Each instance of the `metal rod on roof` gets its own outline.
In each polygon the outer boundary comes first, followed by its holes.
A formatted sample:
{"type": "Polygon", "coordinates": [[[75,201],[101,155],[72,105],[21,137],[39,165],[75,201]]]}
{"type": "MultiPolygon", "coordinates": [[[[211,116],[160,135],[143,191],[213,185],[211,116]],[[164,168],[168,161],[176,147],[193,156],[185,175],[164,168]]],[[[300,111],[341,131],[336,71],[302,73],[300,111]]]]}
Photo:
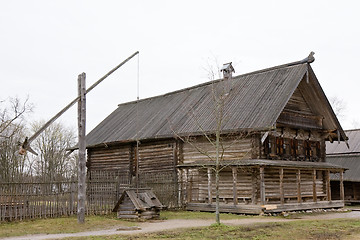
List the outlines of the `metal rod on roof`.
{"type": "MultiPolygon", "coordinates": [[[[29,138],[26,138],[22,145],[20,147],[19,154],[24,155],[27,151],[28,150],[37,156],[36,152],[31,149],[30,145],[33,140],[37,137],[48,127],[65,112],[77,102],[80,98],[80,96],[76,98],[66,106],[59,112],[47,122],[37,131],[29,138]]],[[[85,93],[86,94],[88,93],[115,71],[122,66],[132,58],[138,54],[139,54],[139,51],[137,51],[134,53],[106,74],[87,89],[85,93]]]]}

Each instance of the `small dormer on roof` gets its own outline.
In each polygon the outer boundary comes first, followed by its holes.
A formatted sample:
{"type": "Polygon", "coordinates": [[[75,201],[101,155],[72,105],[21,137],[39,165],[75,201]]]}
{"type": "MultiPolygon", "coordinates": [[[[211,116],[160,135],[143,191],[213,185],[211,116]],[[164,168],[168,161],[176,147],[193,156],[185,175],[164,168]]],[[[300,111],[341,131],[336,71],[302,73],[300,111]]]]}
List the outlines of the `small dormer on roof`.
{"type": "Polygon", "coordinates": [[[235,71],[232,65],[232,62],[227,63],[223,64],[222,69],[221,67],[220,71],[223,72],[223,77],[224,79],[228,79],[232,77],[232,75],[233,71],[235,74],[235,71]]]}

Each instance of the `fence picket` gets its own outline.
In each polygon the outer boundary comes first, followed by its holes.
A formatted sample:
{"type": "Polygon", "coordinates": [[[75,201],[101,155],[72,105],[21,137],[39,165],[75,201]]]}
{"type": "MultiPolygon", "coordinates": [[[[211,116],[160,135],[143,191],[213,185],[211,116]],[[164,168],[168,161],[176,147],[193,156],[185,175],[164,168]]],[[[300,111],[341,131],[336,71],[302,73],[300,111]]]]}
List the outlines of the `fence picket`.
{"type": "MultiPolygon", "coordinates": [[[[0,183],[0,221],[8,221],[39,218],[57,217],[67,215],[67,216],[77,214],[77,178],[73,178],[69,181],[49,182],[32,182],[0,183]]],[[[111,172],[91,171],[87,183],[86,214],[107,214],[111,213],[114,206],[124,190],[124,189],[134,187],[134,181],[132,184],[128,176],[121,175],[116,172],[111,172]]],[[[139,183],[139,187],[147,188],[151,188],[161,202],[171,208],[179,206],[179,188],[173,176],[169,174],[142,174],[139,183]]]]}

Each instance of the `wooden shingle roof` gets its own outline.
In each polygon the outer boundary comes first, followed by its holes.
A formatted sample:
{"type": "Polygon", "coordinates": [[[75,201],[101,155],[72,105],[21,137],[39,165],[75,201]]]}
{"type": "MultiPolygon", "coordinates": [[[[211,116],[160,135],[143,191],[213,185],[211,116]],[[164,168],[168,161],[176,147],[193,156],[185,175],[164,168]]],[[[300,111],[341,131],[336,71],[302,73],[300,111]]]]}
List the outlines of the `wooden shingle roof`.
{"type": "Polygon", "coordinates": [[[223,109],[224,114],[222,128],[224,134],[246,129],[264,130],[275,127],[276,121],[292,95],[302,81],[308,82],[308,88],[313,92],[312,96],[318,100],[320,115],[324,117],[324,128],[329,129],[338,129],[344,138],[343,131],[324,94],[309,63],[314,59],[305,59],[300,61],[237,76],[225,81],[217,80],[158,96],[122,104],[87,135],[86,140],[88,147],[96,146],[104,143],[129,142],[138,140],[174,137],[174,133],[181,135],[196,135],[205,132],[213,132],[216,127],[214,93],[222,89],[226,89],[227,94],[223,109]]]}

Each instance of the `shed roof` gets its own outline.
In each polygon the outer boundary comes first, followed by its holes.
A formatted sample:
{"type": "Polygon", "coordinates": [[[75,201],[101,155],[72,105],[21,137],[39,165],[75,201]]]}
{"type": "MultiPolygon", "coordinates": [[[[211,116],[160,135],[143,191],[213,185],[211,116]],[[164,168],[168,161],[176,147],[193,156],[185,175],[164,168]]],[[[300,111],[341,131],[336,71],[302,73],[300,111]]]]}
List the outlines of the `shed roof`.
{"type": "MultiPolygon", "coordinates": [[[[337,143],[339,142],[326,143],[326,151],[327,155],[325,160],[330,163],[342,166],[349,169],[344,173],[344,181],[353,181],[360,182],[360,129],[354,129],[352,130],[346,130],[345,132],[348,137],[349,149],[343,142],[337,143]]],[[[331,175],[331,180],[339,180],[339,175],[331,175]]]]}
{"type": "Polygon", "coordinates": [[[175,137],[175,133],[179,135],[196,135],[205,132],[213,132],[216,128],[214,93],[227,89],[227,95],[223,109],[224,114],[222,128],[223,133],[229,133],[247,129],[266,130],[276,126],[276,121],[292,95],[301,82],[306,82],[311,98],[317,100],[314,108],[320,116],[324,116],[324,128],[330,130],[339,129],[343,139],[346,137],[309,63],[314,60],[310,57],[301,61],[291,63],[237,76],[225,81],[220,79],[162,95],[122,104],[86,136],[87,147],[94,147],[104,143],[125,142],[140,140],[175,137]]]}
{"type": "MultiPolygon", "coordinates": [[[[353,181],[360,182],[360,155],[333,155],[331,156],[327,156],[326,159],[327,163],[338,165],[348,169],[344,174],[344,181],[353,181]]],[[[339,175],[332,174],[331,176],[331,180],[339,180],[339,175]]]]}

